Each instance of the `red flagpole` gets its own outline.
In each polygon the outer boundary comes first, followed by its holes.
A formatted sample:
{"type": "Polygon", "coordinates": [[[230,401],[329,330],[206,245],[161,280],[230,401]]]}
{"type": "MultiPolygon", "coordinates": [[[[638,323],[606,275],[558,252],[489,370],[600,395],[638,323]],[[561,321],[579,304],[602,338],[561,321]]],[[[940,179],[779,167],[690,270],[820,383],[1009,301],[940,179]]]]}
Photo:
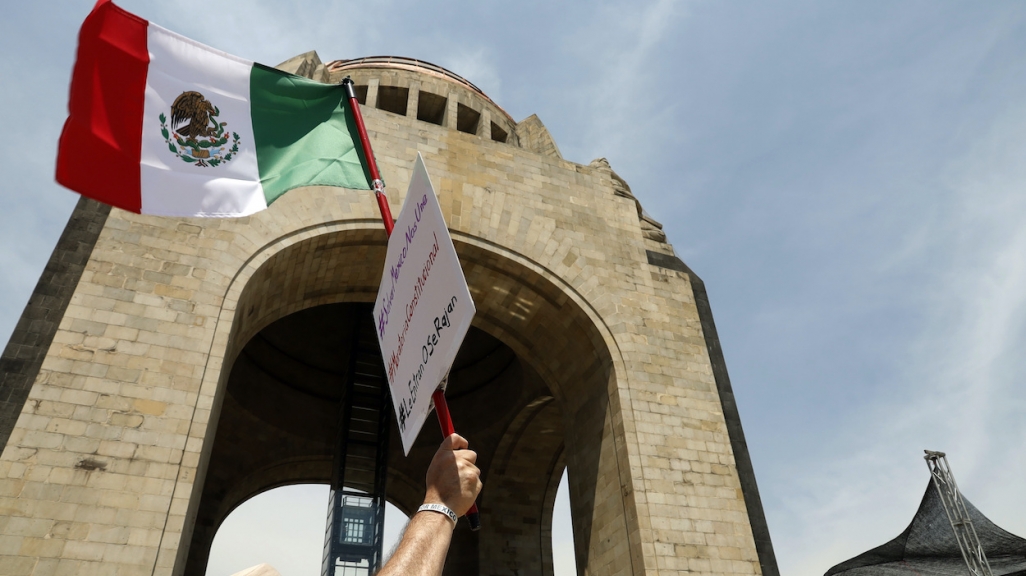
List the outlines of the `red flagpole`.
{"type": "MultiPolygon", "coordinates": [[[[368,166],[375,195],[387,235],[391,236],[394,226],[394,221],[392,217],[385,192],[385,188],[379,172],[362,116],[352,80],[347,76],[342,82],[355,120],[361,143],[368,166]]],[[[433,392],[432,397],[439,423],[444,437],[450,437],[455,431],[444,394],[444,390],[440,387],[433,392]]],[[[475,502],[466,514],[472,531],[480,530],[480,515],[475,502]]]]}

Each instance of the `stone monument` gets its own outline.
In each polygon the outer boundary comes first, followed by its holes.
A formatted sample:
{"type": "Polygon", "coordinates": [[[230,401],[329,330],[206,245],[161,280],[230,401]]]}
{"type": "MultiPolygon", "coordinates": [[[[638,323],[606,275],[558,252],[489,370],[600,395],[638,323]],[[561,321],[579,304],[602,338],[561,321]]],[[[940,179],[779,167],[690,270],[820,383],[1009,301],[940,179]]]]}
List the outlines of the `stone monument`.
{"type": "MultiPolygon", "coordinates": [[[[537,116],[517,122],[470,82],[442,68],[418,60],[379,57],[324,63],[312,51],[281,64],[284,70],[329,83],[352,76],[396,214],[418,151],[426,160],[479,312],[453,369],[447,394],[457,428],[479,453],[485,488],[479,500],[483,529],[477,533],[458,527],[446,568],[446,574],[497,575],[551,574],[551,518],[557,483],[567,469],[579,574],[778,574],[751,464],[703,283],[675,254],[658,224],[646,215],[630,189],[603,158],[584,165],[566,160],[537,116]]],[[[79,202],[0,361],[0,574],[202,575],[216,527],[238,504],[263,491],[290,483],[329,483],[343,379],[381,275],[386,239],[372,196],[366,191],[313,187],[292,191],[262,213],[239,219],[175,219],[128,214],[84,199],[79,202]]],[[[387,499],[408,514],[421,503],[424,470],[441,437],[430,421],[407,458],[392,440],[387,473],[387,499]]]]}

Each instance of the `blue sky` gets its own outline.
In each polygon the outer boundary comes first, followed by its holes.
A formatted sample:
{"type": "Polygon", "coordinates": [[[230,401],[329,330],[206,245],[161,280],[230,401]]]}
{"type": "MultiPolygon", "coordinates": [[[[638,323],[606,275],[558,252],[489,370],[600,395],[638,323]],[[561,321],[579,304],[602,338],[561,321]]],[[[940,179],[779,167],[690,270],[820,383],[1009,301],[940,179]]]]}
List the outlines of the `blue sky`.
{"type": "MultiPolygon", "coordinates": [[[[815,2],[609,1],[594,3],[460,1],[438,4],[397,0],[373,3],[251,0],[204,4],[200,16],[182,4],[124,0],[121,5],[149,20],[223,50],[270,64],[315,48],[324,60],[382,54],[414,56],[446,67],[474,82],[518,120],[537,112],[567,158],[580,163],[606,156],[653,217],[662,222],[675,249],[706,283],[732,379],[782,574],[812,576],[899,533],[911,518],[928,480],[921,449],[946,450],[964,494],[1001,527],[1026,535],[1026,398],[1021,391],[1026,371],[1026,76],[1026,4],[1007,2],[815,2]]],[[[0,211],[0,335],[7,339],[77,198],[52,182],[55,144],[66,113],[66,98],[77,30],[92,2],[76,1],[59,4],[14,3],[0,23],[4,84],[0,91],[0,170],[5,175],[0,211]]],[[[308,570],[277,566],[287,576],[308,570]]]]}

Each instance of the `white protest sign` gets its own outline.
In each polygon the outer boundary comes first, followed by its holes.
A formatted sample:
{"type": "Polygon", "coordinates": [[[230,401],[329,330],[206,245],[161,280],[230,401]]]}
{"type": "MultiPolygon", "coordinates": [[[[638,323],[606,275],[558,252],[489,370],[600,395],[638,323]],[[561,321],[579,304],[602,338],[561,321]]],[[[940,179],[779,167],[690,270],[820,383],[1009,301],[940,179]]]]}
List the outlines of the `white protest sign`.
{"type": "Polygon", "coordinates": [[[409,451],[431,410],[431,395],[448,372],[471,323],[476,310],[448,230],[422,158],[419,152],[407,194],[389,241],[383,274],[373,313],[376,328],[405,454],[409,451]]]}

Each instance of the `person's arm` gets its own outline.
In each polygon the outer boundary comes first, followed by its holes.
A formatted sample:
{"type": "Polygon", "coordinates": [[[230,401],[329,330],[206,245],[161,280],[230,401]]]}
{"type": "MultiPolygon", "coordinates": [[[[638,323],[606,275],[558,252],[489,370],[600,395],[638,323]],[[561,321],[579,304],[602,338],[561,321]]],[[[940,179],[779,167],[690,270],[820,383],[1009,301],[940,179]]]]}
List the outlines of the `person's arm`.
{"type": "MultiPolygon", "coordinates": [[[[455,525],[445,514],[431,511],[424,511],[413,514],[399,544],[392,556],[378,574],[378,576],[440,576],[455,525]]],[[[474,502],[482,487],[480,472],[476,466],[476,453],[468,449],[468,442],[456,433],[443,440],[427,471],[427,487],[424,504],[441,504],[448,507],[459,517],[464,515],[474,502]]]]}

